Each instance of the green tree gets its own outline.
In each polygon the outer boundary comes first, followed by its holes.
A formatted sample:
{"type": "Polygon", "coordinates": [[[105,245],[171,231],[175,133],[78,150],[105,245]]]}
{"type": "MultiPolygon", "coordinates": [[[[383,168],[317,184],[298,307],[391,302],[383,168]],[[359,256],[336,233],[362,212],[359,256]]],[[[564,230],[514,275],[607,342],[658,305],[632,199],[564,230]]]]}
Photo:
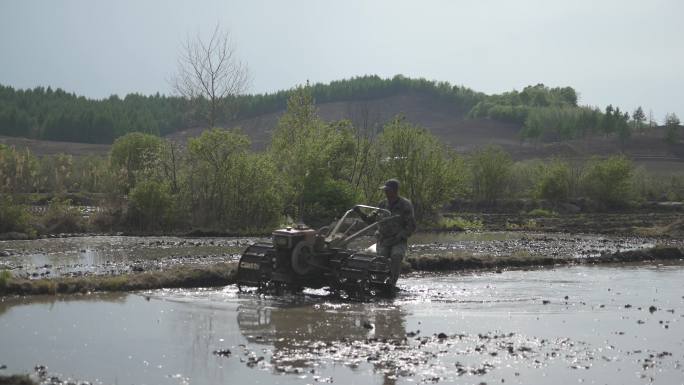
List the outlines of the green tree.
{"type": "Polygon", "coordinates": [[[610,135],[615,132],[615,110],[612,105],[608,105],[605,109],[604,115],[601,120],[601,130],[605,136],[610,135]]]}
{"type": "Polygon", "coordinates": [[[472,193],[475,200],[491,204],[506,195],[508,189],[509,179],[513,162],[508,154],[502,148],[495,146],[488,146],[473,153],[470,157],[468,162],[471,174],[472,193]]]}
{"type": "Polygon", "coordinates": [[[113,173],[107,158],[100,156],[93,155],[74,157],[73,169],[74,189],[77,191],[83,191],[97,193],[107,193],[111,194],[122,189],[115,185],[116,181],[113,173]]]}
{"type": "Polygon", "coordinates": [[[595,158],[589,161],[585,169],[582,179],[582,185],[587,196],[607,208],[616,208],[626,206],[634,198],[632,187],[632,178],[634,171],[634,167],[631,161],[627,158],[623,156],[613,156],[606,159],[595,158]]]}
{"type": "Polygon", "coordinates": [[[49,178],[51,185],[49,190],[61,194],[66,193],[72,182],[73,172],[73,157],[70,155],[61,153],[54,156],[48,157],[44,157],[42,162],[51,175],[45,175],[49,178]]]}
{"type": "MultiPolygon", "coordinates": [[[[352,164],[355,151],[353,131],[349,122],[327,123],[321,120],[317,114],[309,85],[299,88],[290,96],[286,113],[281,117],[274,133],[269,151],[286,180],[285,194],[287,203],[286,214],[312,224],[333,219],[329,216],[330,210],[321,210],[318,215],[311,207],[322,207],[333,199],[306,193],[327,186],[334,185],[336,181],[345,181],[349,183],[352,179],[352,164]]],[[[357,200],[355,196],[336,197],[344,202],[357,200]]],[[[344,189],[339,192],[354,194],[352,189],[344,189]]],[[[326,188],[325,191],[333,191],[326,188]]]]}
{"type": "Polygon", "coordinates": [[[232,221],[233,228],[249,232],[260,232],[269,231],[276,225],[280,223],[283,211],[283,194],[282,187],[284,182],[269,154],[252,153],[241,159],[233,178],[234,194],[235,200],[234,204],[236,216],[232,221]]]}
{"type": "Polygon", "coordinates": [[[191,139],[188,144],[189,169],[187,182],[189,187],[190,201],[192,205],[190,209],[196,220],[206,225],[215,225],[226,228],[232,225],[232,221],[238,214],[234,205],[236,201],[236,191],[233,183],[236,171],[249,150],[250,142],[246,135],[239,132],[220,129],[211,129],[203,132],[199,137],[191,139]]]}
{"type": "Polygon", "coordinates": [[[168,184],[152,180],[145,180],[140,182],[130,191],[127,214],[129,223],[142,231],[157,230],[168,228],[168,224],[172,223],[173,198],[168,184]]]}
{"type": "Polygon", "coordinates": [[[628,111],[621,115],[619,108],[615,112],[616,117],[615,122],[615,130],[620,141],[623,152],[626,142],[632,135],[632,126],[628,123],[629,117],[628,111]]]}
{"type": "Polygon", "coordinates": [[[36,192],[40,186],[38,160],[28,149],[20,150],[0,144],[0,192],[9,193],[19,193],[36,192]]]}
{"type": "Polygon", "coordinates": [[[635,131],[643,134],[643,133],[645,126],[644,122],[646,121],[646,116],[641,106],[639,106],[633,111],[632,115],[633,123],[634,127],[633,127],[635,131]]]}
{"type": "Polygon", "coordinates": [[[162,145],[162,141],[159,137],[144,133],[134,132],[125,135],[117,139],[112,146],[110,153],[110,159],[111,165],[115,171],[121,175],[124,180],[123,191],[127,192],[134,187],[140,174],[151,172],[157,165],[162,145]]]}
{"type": "Polygon", "coordinates": [[[572,174],[571,169],[568,163],[558,159],[554,159],[544,167],[544,171],[538,183],[538,195],[540,198],[548,200],[556,204],[565,201],[567,201],[570,196],[572,181],[572,174]]]}
{"type": "Polygon", "coordinates": [[[17,232],[35,235],[33,230],[29,224],[29,216],[25,209],[25,207],[15,202],[9,194],[2,194],[0,197],[0,233],[13,232],[17,232]]]}
{"type": "MultiPolygon", "coordinates": [[[[380,169],[385,180],[391,177],[400,179],[401,185],[401,192],[412,201],[417,219],[425,219],[428,215],[433,214],[458,194],[465,191],[466,168],[462,159],[450,151],[433,135],[425,129],[411,124],[401,117],[397,117],[386,125],[377,142],[378,149],[380,156],[380,169]]],[[[377,185],[383,181],[375,181],[377,185]]]]}
{"type": "Polygon", "coordinates": [[[675,113],[671,113],[666,115],[665,122],[665,139],[667,143],[674,144],[678,143],[679,139],[680,121],[675,113]]]}
{"type": "Polygon", "coordinates": [[[188,145],[187,164],[182,191],[184,205],[193,218],[193,223],[199,226],[215,228],[225,231],[260,230],[268,228],[277,222],[282,211],[282,182],[270,157],[265,154],[253,154],[249,153],[250,143],[247,136],[238,131],[214,129],[205,131],[198,137],[190,140],[188,145]]]}

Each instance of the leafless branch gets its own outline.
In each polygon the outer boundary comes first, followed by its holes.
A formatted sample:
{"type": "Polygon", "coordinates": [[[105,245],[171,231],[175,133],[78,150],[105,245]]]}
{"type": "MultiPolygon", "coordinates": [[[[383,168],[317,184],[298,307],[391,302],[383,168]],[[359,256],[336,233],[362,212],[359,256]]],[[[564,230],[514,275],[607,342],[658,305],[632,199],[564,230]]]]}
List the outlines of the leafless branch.
{"type": "Polygon", "coordinates": [[[206,118],[210,128],[215,125],[220,114],[228,107],[225,103],[246,91],[249,83],[249,75],[247,65],[237,58],[236,50],[231,41],[229,32],[223,30],[217,24],[210,38],[206,43],[199,34],[192,38],[188,37],[182,46],[182,52],[178,59],[178,72],[172,80],[172,85],[175,91],[183,97],[192,100],[203,99],[210,103],[206,118]]]}

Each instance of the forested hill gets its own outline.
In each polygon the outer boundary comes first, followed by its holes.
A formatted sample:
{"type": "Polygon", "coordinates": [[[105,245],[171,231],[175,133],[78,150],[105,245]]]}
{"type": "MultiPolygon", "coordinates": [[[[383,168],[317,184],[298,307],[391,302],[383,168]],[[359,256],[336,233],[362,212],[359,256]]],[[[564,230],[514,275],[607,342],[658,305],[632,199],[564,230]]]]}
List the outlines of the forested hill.
{"type": "MultiPolygon", "coordinates": [[[[207,103],[202,100],[191,102],[178,97],[170,97],[157,94],[149,96],[130,94],[122,98],[115,95],[103,100],[88,99],[62,90],[40,87],[34,89],[20,90],[0,85],[0,135],[60,141],[95,143],[110,143],[118,137],[130,132],[145,132],[164,136],[182,129],[203,125],[202,115],[207,103]]],[[[391,79],[382,79],[376,76],[366,76],[310,86],[317,103],[359,100],[370,100],[412,91],[423,92],[446,102],[455,110],[467,112],[486,96],[461,86],[453,86],[444,82],[434,82],[421,79],[413,79],[397,76],[391,79]]],[[[219,118],[220,125],[228,125],[231,121],[254,117],[284,110],[291,90],[267,94],[245,95],[231,101],[237,116],[226,110],[219,118]]]]}
{"type": "MultiPolygon", "coordinates": [[[[376,119],[391,119],[390,114],[403,113],[410,117],[412,110],[418,109],[414,123],[431,128],[429,123],[440,120],[435,126],[446,135],[452,126],[462,125],[465,118],[470,118],[503,123],[500,127],[515,127],[515,139],[552,141],[582,138],[592,134],[628,138],[632,132],[646,126],[643,111],[631,115],[609,105],[604,111],[584,106],[579,106],[575,90],[570,87],[550,88],[541,84],[497,95],[488,95],[448,83],[409,78],[399,75],[387,80],[376,76],[366,76],[310,86],[312,94],[324,117],[337,119],[350,118],[358,124],[369,123],[358,117],[375,115],[376,119]],[[345,110],[344,103],[354,106],[354,110],[345,110]],[[422,102],[422,106],[411,105],[422,102]]],[[[105,99],[93,100],[57,89],[39,87],[34,89],[20,90],[0,85],[0,135],[59,141],[107,144],[129,132],[142,132],[165,136],[194,128],[196,132],[206,125],[202,118],[208,104],[203,100],[188,101],[178,97],[130,94],[122,98],[115,95],[105,99]]],[[[245,95],[230,101],[231,109],[225,111],[217,118],[220,126],[242,125],[246,132],[258,140],[264,140],[282,111],[292,90],[267,94],[245,95]],[[248,131],[256,122],[261,121],[257,132],[248,131]]]]}

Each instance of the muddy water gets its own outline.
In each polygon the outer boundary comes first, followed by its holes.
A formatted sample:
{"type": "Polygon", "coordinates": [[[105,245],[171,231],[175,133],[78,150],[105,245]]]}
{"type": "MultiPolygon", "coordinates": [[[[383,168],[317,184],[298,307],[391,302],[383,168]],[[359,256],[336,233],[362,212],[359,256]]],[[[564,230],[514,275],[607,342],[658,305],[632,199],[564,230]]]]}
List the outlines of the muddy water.
{"type": "Polygon", "coordinates": [[[159,237],[103,236],[58,238],[24,241],[0,241],[0,250],[10,254],[8,257],[0,257],[0,267],[12,270],[15,276],[31,278],[90,275],[111,275],[150,270],[157,270],[177,265],[208,264],[237,260],[246,246],[254,242],[255,238],[193,238],[159,237]]]}
{"type": "MultiPolygon", "coordinates": [[[[0,269],[10,269],[16,277],[33,278],[90,275],[111,275],[161,269],[179,265],[198,265],[234,261],[238,259],[241,252],[258,238],[203,238],[93,236],[83,237],[44,239],[28,241],[0,241],[0,254],[11,254],[7,257],[0,257],[0,269]]],[[[684,240],[658,240],[650,238],[517,232],[477,232],[473,233],[424,233],[414,235],[411,240],[410,253],[416,255],[423,253],[466,253],[497,256],[514,254],[580,258],[596,256],[603,252],[651,247],[656,244],[672,244],[684,247],[684,240]]],[[[370,237],[355,242],[355,247],[364,248],[374,241],[370,237]]]]}
{"type": "Polygon", "coordinates": [[[648,383],[681,384],[684,378],[684,262],[669,265],[583,266],[543,270],[469,274],[415,275],[400,279],[401,293],[396,299],[366,303],[345,303],[329,297],[322,291],[280,298],[237,293],[234,287],[206,290],[167,290],[124,295],[95,295],[3,300],[0,304],[0,364],[8,366],[0,374],[31,372],[36,364],[46,365],[51,375],[111,384],[217,384],[221,383],[308,384],[330,382],[348,384],[464,383],[569,384],[581,383],[638,384],[648,383]]]}

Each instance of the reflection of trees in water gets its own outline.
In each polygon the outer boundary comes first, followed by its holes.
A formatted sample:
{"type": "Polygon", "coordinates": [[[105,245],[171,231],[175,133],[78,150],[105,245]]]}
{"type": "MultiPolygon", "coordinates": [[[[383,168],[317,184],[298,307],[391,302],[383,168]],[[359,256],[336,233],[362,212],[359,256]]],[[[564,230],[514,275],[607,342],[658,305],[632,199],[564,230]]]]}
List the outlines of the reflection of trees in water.
{"type": "MultiPolygon", "coordinates": [[[[194,381],[205,382],[200,377],[211,383],[230,383],[231,373],[226,372],[224,366],[231,362],[224,358],[215,356],[212,351],[236,346],[243,341],[238,335],[233,316],[235,309],[231,304],[223,305],[217,302],[205,302],[193,300],[189,302],[183,301],[178,302],[183,306],[172,306],[173,313],[166,320],[164,327],[169,328],[169,334],[178,339],[177,343],[183,350],[182,357],[186,357],[183,363],[184,367],[178,370],[195,374],[194,381]]],[[[174,302],[166,298],[167,302],[174,302]]]]}
{"type": "MultiPolygon", "coordinates": [[[[342,343],[346,340],[353,341],[363,341],[371,338],[397,340],[405,338],[406,333],[404,312],[399,306],[371,304],[314,304],[277,306],[262,304],[241,305],[238,309],[237,321],[241,332],[250,343],[273,345],[275,355],[279,352],[285,353],[298,351],[312,343],[342,343]]],[[[286,361],[288,365],[301,368],[312,366],[309,360],[297,359],[294,353],[293,359],[286,361]]],[[[395,378],[385,375],[383,379],[383,384],[395,384],[395,378]]]]}
{"type": "Polygon", "coordinates": [[[0,301],[0,316],[14,307],[22,306],[41,305],[50,305],[50,310],[57,304],[71,302],[107,302],[123,304],[129,294],[125,293],[97,293],[95,294],[57,296],[59,295],[39,295],[20,297],[9,297],[0,301]]]}

